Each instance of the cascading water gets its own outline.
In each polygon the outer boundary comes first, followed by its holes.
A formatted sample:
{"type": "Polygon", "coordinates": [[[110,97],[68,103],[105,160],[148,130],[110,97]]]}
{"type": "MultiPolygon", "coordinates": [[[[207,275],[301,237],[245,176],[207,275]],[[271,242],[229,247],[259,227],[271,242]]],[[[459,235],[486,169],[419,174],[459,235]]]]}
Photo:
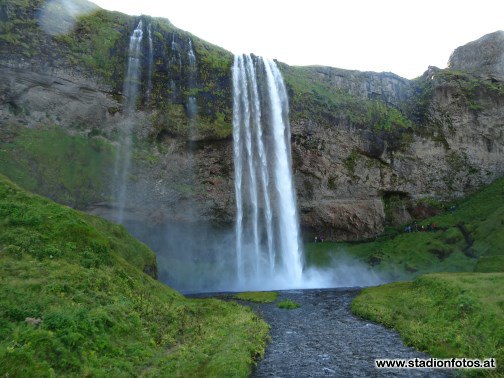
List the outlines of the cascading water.
{"type": "Polygon", "coordinates": [[[147,103],[150,103],[152,90],[152,78],[153,56],[153,44],[152,35],[151,24],[149,23],[147,28],[148,32],[148,42],[149,46],[148,59],[148,80],[146,94],[146,99],[147,103]]]}
{"type": "Polygon", "coordinates": [[[119,132],[119,146],[117,152],[114,173],[114,186],[116,206],[115,217],[116,222],[121,223],[123,222],[127,193],[127,175],[130,167],[132,142],[131,137],[133,126],[133,118],[139,90],[141,67],[141,44],[143,35],[142,24],[141,20],[138,25],[130,37],[128,57],[128,65],[123,87],[124,99],[124,108],[125,120],[119,132]]]}
{"type": "Polygon", "coordinates": [[[128,114],[135,110],[137,97],[138,97],[138,90],[140,82],[141,64],[141,44],[143,36],[143,25],[141,20],[138,25],[130,37],[130,40],[128,56],[128,66],[123,89],[126,102],[125,110],[128,114]]]}
{"type": "Polygon", "coordinates": [[[288,101],[283,79],[275,63],[261,58],[254,58],[249,55],[238,55],[234,57],[233,74],[233,128],[236,202],[237,206],[236,227],[236,252],[238,287],[250,289],[289,288],[301,286],[303,266],[302,251],[296,201],[291,169],[290,128],[288,118],[288,101]]]}
{"type": "Polygon", "coordinates": [[[188,43],[189,45],[188,55],[190,67],[191,70],[194,70],[196,61],[196,59],[192,46],[192,41],[189,39],[188,43]]]}
{"type": "MultiPolygon", "coordinates": [[[[189,71],[189,75],[188,85],[189,89],[193,89],[195,86],[195,80],[196,58],[192,46],[192,42],[190,38],[188,42],[189,50],[188,48],[189,71]]],[[[197,113],[197,104],[195,96],[189,96],[187,104],[188,114],[190,119],[194,119],[197,113]]]]}

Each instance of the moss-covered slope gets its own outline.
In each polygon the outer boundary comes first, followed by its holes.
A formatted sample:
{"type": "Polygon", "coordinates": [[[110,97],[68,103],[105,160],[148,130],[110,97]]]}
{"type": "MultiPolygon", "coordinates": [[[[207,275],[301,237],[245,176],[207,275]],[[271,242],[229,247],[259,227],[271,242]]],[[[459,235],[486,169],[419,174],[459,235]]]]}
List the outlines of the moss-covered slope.
{"type": "Polygon", "coordinates": [[[267,325],[250,311],[235,304],[211,300],[190,300],[155,280],[144,272],[155,275],[155,256],[146,246],[132,238],[122,227],[59,205],[41,197],[25,192],[0,175],[0,375],[5,376],[51,376],[55,375],[78,376],[192,376],[201,374],[207,376],[247,376],[254,357],[263,354],[267,325]]]}
{"type": "Polygon", "coordinates": [[[37,129],[24,128],[17,125],[4,125],[0,137],[0,172],[13,180],[22,187],[30,191],[36,192],[55,201],[81,210],[91,203],[97,203],[108,198],[110,184],[109,180],[111,168],[114,162],[114,149],[111,143],[102,137],[96,136],[70,135],[56,127],[41,127],[37,129]]]}

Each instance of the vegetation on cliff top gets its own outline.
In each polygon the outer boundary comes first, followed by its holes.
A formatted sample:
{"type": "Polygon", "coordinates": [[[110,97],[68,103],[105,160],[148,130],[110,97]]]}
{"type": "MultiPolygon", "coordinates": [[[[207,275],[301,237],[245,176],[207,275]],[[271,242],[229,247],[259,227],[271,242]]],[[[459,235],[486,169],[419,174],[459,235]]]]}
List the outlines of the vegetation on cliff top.
{"type": "MultiPolygon", "coordinates": [[[[293,119],[307,119],[316,120],[322,125],[330,126],[339,123],[346,125],[351,124],[357,127],[367,127],[375,131],[391,132],[408,128],[413,125],[406,115],[398,108],[391,106],[380,100],[366,100],[346,92],[327,81],[320,79],[312,67],[299,67],[280,64],[281,70],[287,85],[290,89],[289,94],[293,119]]],[[[366,80],[358,77],[350,80],[366,80]]]]}
{"type": "Polygon", "coordinates": [[[429,272],[484,271],[502,266],[502,256],[504,256],[504,178],[501,178],[473,195],[454,204],[450,210],[417,223],[419,229],[435,224],[435,230],[422,232],[404,232],[404,226],[388,229],[388,233],[372,241],[353,243],[309,243],[306,247],[306,256],[308,265],[321,267],[330,266],[332,260],[342,255],[350,255],[370,265],[388,280],[410,279],[429,272]]]}
{"type": "MultiPolygon", "coordinates": [[[[138,104],[156,110],[152,119],[154,127],[151,137],[156,140],[166,133],[191,138],[228,138],[231,134],[231,76],[232,54],[173,26],[168,20],[146,16],[134,17],[99,9],[77,18],[75,26],[69,33],[53,37],[44,33],[40,26],[38,17],[43,4],[42,0],[7,0],[1,6],[0,46],[12,55],[19,54],[29,57],[39,57],[48,64],[86,67],[88,71],[102,78],[113,87],[116,94],[120,94],[126,69],[129,36],[140,20],[144,20],[144,35],[147,24],[151,24],[153,46],[152,89],[151,98],[142,98],[138,104]],[[198,119],[194,122],[188,122],[188,98],[194,98],[198,108],[198,119]],[[188,57],[189,41],[191,39],[196,59],[196,68],[191,70],[188,57]],[[174,113],[183,115],[184,119],[173,117],[174,113]]],[[[486,92],[504,93],[502,85],[453,70],[439,70],[430,77],[423,77],[416,80],[411,98],[404,104],[391,105],[379,99],[363,99],[347,93],[328,81],[323,80],[313,67],[292,67],[279,63],[290,92],[291,114],[294,120],[308,119],[317,121],[321,125],[350,124],[359,128],[367,128],[392,138],[401,138],[401,133],[415,125],[425,127],[424,121],[429,117],[428,108],[434,86],[449,85],[459,88],[460,102],[474,110],[482,109],[477,99],[479,93],[486,92]]],[[[144,38],[142,49],[142,66],[147,67],[148,41],[144,38]]],[[[353,75],[350,71],[351,80],[359,87],[366,76],[353,75]]],[[[142,73],[142,93],[147,87],[147,69],[142,73]]]]}
{"type": "Polygon", "coordinates": [[[122,227],[54,203],[41,197],[25,192],[0,175],[0,376],[51,376],[56,375],[75,376],[102,375],[123,376],[127,375],[172,376],[247,376],[254,358],[263,354],[268,326],[249,310],[232,303],[226,303],[212,299],[190,300],[155,280],[143,272],[155,273],[155,256],[146,246],[132,238],[122,227]]]}
{"type": "Polygon", "coordinates": [[[28,58],[44,53],[43,46],[48,46],[50,42],[49,38],[43,34],[37,23],[36,14],[37,10],[42,6],[43,0],[9,0],[0,2],[0,49],[9,51],[11,55],[19,55],[23,57],[28,58]]]}
{"type": "MultiPolygon", "coordinates": [[[[232,54],[175,27],[166,19],[147,16],[133,17],[117,12],[95,9],[72,20],[73,26],[68,32],[52,36],[46,33],[41,26],[41,11],[45,3],[38,0],[8,0],[0,5],[0,15],[2,22],[0,28],[0,49],[8,53],[7,57],[15,59],[17,55],[34,59],[39,65],[55,67],[78,68],[81,73],[100,79],[111,87],[114,94],[120,97],[127,68],[129,39],[133,30],[142,19],[144,32],[141,58],[142,74],[141,93],[146,93],[147,85],[149,46],[147,35],[147,25],[151,24],[153,45],[152,92],[149,97],[142,95],[137,106],[155,109],[153,139],[164,132],[187,137],[225,138],[231,136],[231,76],[232,54]],[[174,110],[170,107],[182,108],[185,120],[174,127],[164,123],[174,110]],[[190,112],[188,108],[189,98],[194,98],[198,108],[198,119],[190,124],[186,121],[190,112]],[[190,40],[197,61],[194,70],[190,67],[188,55],[190,40]]],[[[65,12],[55,7],[53,12],[65,12]]]]}
{"type": "Polygon", "coordinates": [[[70,62],[76,65],[80,64],[91,69],[94,74],[100,76],[108,83],[113,85],[120,92],[126,71],[128,45],[129,41],[128,34],[131,34],[131,24],[132,18],[119,12],[111,12],[103,10],[98,10],[89,14],[79,17],[74,28],[67,34],[60,35],[54,38],[62,45],[66,47],[70,51],[68,58],[70,62]]]}

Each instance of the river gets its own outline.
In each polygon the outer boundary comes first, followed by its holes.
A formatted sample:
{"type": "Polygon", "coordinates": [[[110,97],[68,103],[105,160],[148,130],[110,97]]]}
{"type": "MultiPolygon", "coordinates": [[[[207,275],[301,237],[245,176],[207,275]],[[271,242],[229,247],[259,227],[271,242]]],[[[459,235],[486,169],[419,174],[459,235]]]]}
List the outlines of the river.
{"type": "Polygon", "coordinates": [[[350,304],[361,289],[320,289],[318,290],[295,290],[279,292],[279,300],[290,299],[300,304],[300,308],[291,310],[278,308],[275,303],[260,304],[245,302],[240,303],[250,306],[271,325],[271,342],[268,346],[263,360],[259,362],[253,372],[251,377],[320,377],[324,376],[353,377],[453,377],[453,372],[448,370],[376,369],[373,361],[378,358],[399,358],[403,359],[430,358],[425,354],[421,353],[410,347],[405,346],[397,333],[380,325],[360,319],[351,313],[350,304]]]}

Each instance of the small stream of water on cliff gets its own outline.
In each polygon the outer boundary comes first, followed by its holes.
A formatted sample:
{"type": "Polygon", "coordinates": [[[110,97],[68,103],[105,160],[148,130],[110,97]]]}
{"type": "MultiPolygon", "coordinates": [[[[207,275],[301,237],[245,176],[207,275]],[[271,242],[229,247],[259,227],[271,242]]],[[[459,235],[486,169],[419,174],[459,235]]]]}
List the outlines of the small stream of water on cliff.
{"type": "MultiPolygon", "coordinates": [[[[196,66],[196,57],[192,45],[191,38],[188,41],[188,57],[189,65],[188,84],[188,88],[191,90],[196,88],[195,82],[196,66]]],[[[188,115],[190,119],[190,137],[192,137],[194,133],[195,124],[195,118],[197,115],[197,104],[195,96],[189,96],[186,104],[187,110],[188,115]]]]}

